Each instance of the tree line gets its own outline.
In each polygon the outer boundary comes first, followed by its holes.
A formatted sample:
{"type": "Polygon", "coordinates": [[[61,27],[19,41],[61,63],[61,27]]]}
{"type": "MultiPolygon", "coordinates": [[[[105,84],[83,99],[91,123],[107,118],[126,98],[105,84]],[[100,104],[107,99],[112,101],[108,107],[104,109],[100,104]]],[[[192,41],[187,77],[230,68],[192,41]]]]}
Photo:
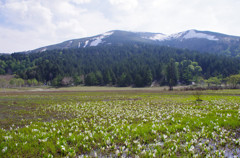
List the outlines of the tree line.
{"type": "Polygon", "coordinates": [[[102,86],[106,85],[115,86],[132,86],[139,87],[150,86],[153,81],[155,81],[161,85],[174,85],[179,84],[188,85],[194,82],[200,82],[201,79],[208,79],[212,77],[220,77],[225,78],[231,75],[238,74],[240,69],[240,61],[238,58],[228,57],[219,54],[203,53],[182,49],[177,49],[168,47],[139,44],[134,45],[114,46],[105,46],[85,48],[75,49],[53,50],[36,53],[16,53],[8,55],[0,55],[0,75],[13,74],[22,79],[27,80],[35,80],[46,85],[59,86],[79,85],[82,84],[89,86],[102,86]]]}

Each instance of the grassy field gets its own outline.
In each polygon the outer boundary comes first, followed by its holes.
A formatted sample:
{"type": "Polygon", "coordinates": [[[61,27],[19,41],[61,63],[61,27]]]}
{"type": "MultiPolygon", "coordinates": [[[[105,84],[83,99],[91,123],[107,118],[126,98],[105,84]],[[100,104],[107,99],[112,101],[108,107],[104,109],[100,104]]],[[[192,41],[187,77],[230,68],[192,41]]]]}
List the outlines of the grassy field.
{"type": "Polygon", "coordinates": [[[202,91],[200,98],[204,101],[196,101],[195,92],[189,91],[173,91],[175,92],[164,91],[165,88],[119,88],[97,87],[75,87],[55,89],[51,88],[0,89],[0,157],[121,157],[223,157],[240,157],[240,90],[202,91]]]}

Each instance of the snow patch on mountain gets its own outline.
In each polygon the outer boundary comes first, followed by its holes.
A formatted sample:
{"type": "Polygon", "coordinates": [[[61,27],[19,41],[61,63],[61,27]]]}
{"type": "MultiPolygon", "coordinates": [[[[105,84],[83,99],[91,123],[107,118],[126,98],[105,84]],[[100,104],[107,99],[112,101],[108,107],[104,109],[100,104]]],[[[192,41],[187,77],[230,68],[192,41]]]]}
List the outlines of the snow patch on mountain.
{"type": "Polygon", "coordinates": [[[91,42],[90,46],[96,46],[101,43],[102,43],[102,39],[101,36],[99,37],[94,38],[94,41],[91,42]]]}
{"type": "Polygon", "coordinates": [[[107,32],[103,34],[101,35],[103,36],[109,36],[113,34],[115,32],[109,31],[111,32],[107,32]]]}
{"type": "Polygon", "coordinates": [[[157,34],[147,39],[153,40],[156,40],[160,41],[169,40],[176,39],[180,38],[183,34],[185,32],[179,32],[181,33],[171,34],[171,35],[157,34]]]}
{"type": "Polygon", "coordinates": [[[178,33],[177,33],[169,35],[167,39],[169,40],[173,39],[177,39],[181,37],[185,32],[180,32],[178,33]]]}
{"type": "Polygon", "coordinates": [[[103,34],[92,39],[95,40],[91,42],[90,46],[96,46],[100,44],[100,43],[104,43],[103,42],[102,40],[108,36],[112,35],[114,33],[112,32],[107,32],[103,34]]]}
{"type": "Polygon", "coordinates": [[[204,38],[210,40],[214,40],[215,41],[220,39],[215,38],[215,36],[210,35],[202,33],[199,33],[194,30],[191,30],[186,33],[188,34],[185,34],[183,38],[185,39],[196,38],[204,38]]]}
{"type": "Polygon", "coordinates": [[[89,41],[87,41],[89,40],[85,41],[85,45],[83,47],[85,48],[88,44],[89,41]]]}
{"type": "Polygon", "coordinates": [[[167,38],[167,36],[163,34],[157,34],[151,37],[148,38],[151,40],[159,40],[159,41],[163,40],[167,38]]]}
{"type": "Polygon", "coordinates": [[[182,41],[183,39],[200,38],[204,38],[209,40],[213,40],[215,41],[219,40],[219,39],[212,35],[210,35],[202,33],[197,32],[194,30],[188,30],[190,31],[182,32],[178,33],[169,35],[159,34],[157,34],[151,37],[142,37],[145,38],[152,40],[164,41],[167,40],[174,40],[178,39],[182,41]]]}
{"type": "Polygon", "coordinates": [[[40,50],[40,52],[44,52],[48,49],[46,48],[42,48],[44,49],[40,50]]]}

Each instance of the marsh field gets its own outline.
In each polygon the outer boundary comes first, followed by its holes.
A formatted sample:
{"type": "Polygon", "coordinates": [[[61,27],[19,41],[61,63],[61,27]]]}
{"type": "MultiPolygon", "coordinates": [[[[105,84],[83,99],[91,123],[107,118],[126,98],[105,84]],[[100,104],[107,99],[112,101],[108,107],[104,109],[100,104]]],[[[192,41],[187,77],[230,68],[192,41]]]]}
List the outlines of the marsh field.
{"type": "Polygon", "coordinates": [[[48,89],[41,89],[37,88],[17,90],[15,89],[0,89],[0,157],[4,158],[13,157],[127,157],[240,157],[240,90],[201,91],[198,95],[195,91],[182,91],[178,90],[171,92],[158,88],[144,88],[140,89],[132,88],[83,87],[79,88],[48,89]],[[196,101],[196,97],[200,97],[201,101],[196,101]]]}

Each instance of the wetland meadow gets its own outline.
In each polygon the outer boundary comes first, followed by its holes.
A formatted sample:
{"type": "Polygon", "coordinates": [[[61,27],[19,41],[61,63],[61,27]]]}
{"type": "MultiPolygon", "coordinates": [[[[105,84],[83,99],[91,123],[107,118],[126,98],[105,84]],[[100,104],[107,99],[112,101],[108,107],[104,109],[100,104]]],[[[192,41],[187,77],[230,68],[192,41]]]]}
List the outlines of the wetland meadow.
{"type": "Polygon", "coordinates": [[[240,157],[240,90],[232,90],[202,91],[200,97],[202,101],[197,101],[193,91],[182,91],[178,90],[171,92],[158,88],[110,88],[96,87],[92,88],[84,87],[79,88],[45,89],[33,88],[25,89],[0,89],[0,157],[4,158],[13,157],[44,157],[48,158],[57,157],[240,157]]]}

